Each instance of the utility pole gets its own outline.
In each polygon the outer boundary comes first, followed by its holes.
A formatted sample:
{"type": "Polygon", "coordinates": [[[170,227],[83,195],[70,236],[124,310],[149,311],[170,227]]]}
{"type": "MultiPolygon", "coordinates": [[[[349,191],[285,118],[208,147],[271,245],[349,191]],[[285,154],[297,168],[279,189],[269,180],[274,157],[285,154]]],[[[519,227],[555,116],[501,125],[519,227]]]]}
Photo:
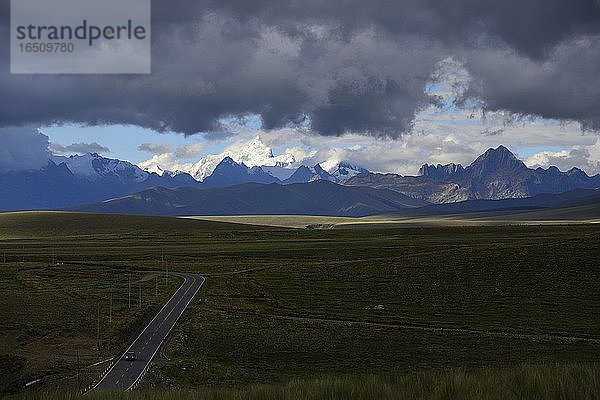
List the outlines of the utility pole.
{"type": "Polygon", "coordinates": [[[97,323],[97,347],[99,351],[100,349],[100,303],[98,303],[97,323]]]}
{"type": "Polygon", "coordinates": [[[155,297],[159,296],[158,295],[158,276],[156,276],[155,279],[155,297]]]}
{"type": "Polygon", "coordinates": [[[128,280],[128,308],[131,309],[131,278],[129,275],[128,280]]]}
{"type": "Polygon", "coordinates": [[[168,286],[168,267],[167,260],[165,260],[165,286],[168,286]]]}
{"type": "Polygon", "coordinates": [[[110,299],[109,316],[109,323],[112,324],[112,310],[113,296],[112,289],[111,287],[110,299]]]}
{"type": "Polygon", "coordinates": [[[138,283],[139,291],[139,306],[141,309],[142,303],[142,296],[141,283],[141,279],[138,283]]]}

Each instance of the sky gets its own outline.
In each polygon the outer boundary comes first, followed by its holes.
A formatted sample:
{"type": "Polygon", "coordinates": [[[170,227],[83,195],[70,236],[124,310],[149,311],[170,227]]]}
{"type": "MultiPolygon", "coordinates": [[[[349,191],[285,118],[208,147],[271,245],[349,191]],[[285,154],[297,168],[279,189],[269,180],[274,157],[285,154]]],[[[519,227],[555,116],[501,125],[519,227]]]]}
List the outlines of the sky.
{"type": "MultiPolygon", "coordinates": [[[[278,154],[292,152],[308,163],[348,160],[374,171],[415,174],[422,163],[468,163],[488,148],[504,144],[533,167],[555,165],[564,170],[576,166],[592,174],[600,172],[600,8],[598,0],[507,0],[500,2],[473,0],[381,0],[281,1],[243,0],[182,0],[175,3],[156,0],[152,9],[152,73],[147,75],[10,75],[8,41],[0,42],[0,139],[6,164],[14,168],[31,168],[18,151],[32,155],[31,145],[40,146],[40,153],[71,154],[91,151],[137,163],[162,155],[166,167],[195,161],[208,154],[215,154],[258,136],[278,154]],[[47,139],[30,132],[38,128],[47,139]]],[[[0,32],[7,38],[10,24],[9,1],[0,3],[0,32]]]]}

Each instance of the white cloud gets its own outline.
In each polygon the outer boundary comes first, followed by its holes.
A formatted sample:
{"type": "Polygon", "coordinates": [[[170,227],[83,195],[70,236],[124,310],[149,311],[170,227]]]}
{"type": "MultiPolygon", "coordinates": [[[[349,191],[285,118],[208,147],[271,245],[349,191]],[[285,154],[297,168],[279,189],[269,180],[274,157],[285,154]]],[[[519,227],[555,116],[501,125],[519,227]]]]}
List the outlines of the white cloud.
{"type": "Polygon", "coordinates": [[[141,151],[150,153],[154,155],[159,155],[167,153],[172,153],[172,147],[168,144],[145,143],[142,143],[142,144],[138,146],[138,150],[141,151]]]}
{"type": "Polygon", "coordinates": [[[178,146],[176,150],[176,154],[175,154],[178,159],[192,159],[198,157],[205,149],[205,145],[201,143],[195,143],[191,144],[183,145],[178,146]]]}
{"type": "Polygon", "coordinates": [[[524,160],[525,164],[532,168],[555,166],[564,171],[577,167],[585,171],[589,174],[596,174],[600,173],[600,137],[592,146],[575,146],[568,150],[554,151],[543,151],[534,154],[524,160]]]}
{"type": "Polygon", "coordinates": [[[47,165],[50,157],[50,153],[48,149],[49,143],[48,137],[35,129],[27,128],[5,128],[0,130],[0,172],[12,171],[31,170],[39,169],[47,165]]]}
{"type": "Polygon", "coordinates": [[[107,147],[101,145],[96,142],[88,143],[80,142],[82,143],[74,143],[70,145],[66,146],[56,143],[51,143],[49,148],[53,154],[60,155],[80,154],[93,153],[103,154],[110,153],[110,149],[107,147]]]}
{"type": "Polygon", "coordinates": [[[189,163],[183,163],[179,161],[176,157],[174,153],[155,154],[151,158],[140,163],[137,165],[142,169],[151,172],[156,172],[162,175],[162,171],[170,171],[174,172],[178,171],[182,171],[186,172],[190,170],[193,164],[189,163]]]}
{"type": "Polygon", "coordinates": [[[413,132],[396,139],[380,139],[355,135],[326,138],[301,132],[294,132],[287,130],[260,132],[261,138],[274,147],[285,145],[301,148],[304,156],[295,158],[305,164],[321,163],[329,160],[350,162],[376,172],[391,172],[406,175],[415,175],[423,163],[444,164],[452,162],[467,165],[489,148],[503,144],[522,158],[531,153],[531,149],[556,148],[556,146],[578,149],[584,149],[590,153],[590,158],[571,158],[572,164],[592,173],[597,169],[594,163],[594,150],[599,153],[597,142],[598,136],[591,134],[582,134],[578,123],[564,124],[547,120],[539,120],[509,121],[507,116],[501,113],[478,113],[456,108],[438,109],[432,107],[419,113],[413,132]]]}
{"type": "Polygon", "coordinates": [[[152,158],[139,163],[138,166],[143,169],[150,172],[155,172],[162,175],[163,171],[180,171],[187,172],[191,171],[193,164],[182,160],[189,160],[199,156],[204,151],[205,147],[203,144],[199,143],[186,144],[177,146],[174,151],[172,146],[168,144],[145,143],[138,146],[138,150],[153,154],[152,158]]]}
{"type": "Polygon", "coordinates": [[[162,169],[187,171],[201,179],[210,174],[222,159],[228,156],[249,166],[282,164],[294,168],[301,164],[312,165],[317,163],[346,161],[373,171],[385,173],[391,172],[406,175],[415,175],[423,163],[435,164],[460,163],[466,166],[487,149],[503,144],[517,154],[530,154],[529,149],[549,147],[557,143],[567,143],[565,153],[548,151],[537,152],[531,157],[521,156],[529,166],[544,166],[555,165],[562,169],[568,169],[575,165],[589,173],[599,173],[600,147],[598,135],[581,135],[577,127],[549,123],[545,121],[532,121],[515,125],[493,125],[488,121],[481,120],[458,124],[431,123],[429,119],[419,126],[421,130],[394,140],[388,139],[367,138],[359,135],[345,135],[338,137],[325,138],[290,130],[259,132],[261,141],[267,146],[259,146],[246,134],[217,154],[206,155],[194,164],[184,161],[173,152],[155,156],[139,165],[143,168],[159,165],[162,169]],[[485,134],[486,127],[496,131],[494,135],[485,134]],[[272,147],[280,150],[271,157],[270,151],[272,147]],[[547,138],[540,142],[539,137],[547,138]]]}

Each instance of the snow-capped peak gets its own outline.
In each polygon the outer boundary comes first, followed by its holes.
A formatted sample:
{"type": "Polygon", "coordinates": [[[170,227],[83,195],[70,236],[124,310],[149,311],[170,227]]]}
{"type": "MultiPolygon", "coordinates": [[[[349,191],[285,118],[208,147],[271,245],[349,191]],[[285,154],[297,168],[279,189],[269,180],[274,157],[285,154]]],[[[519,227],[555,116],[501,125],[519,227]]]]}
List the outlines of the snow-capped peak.
{"type": "Polygon", "coordinates": [[[250,167],[260,165],[266,161],[271,161],[274,157],[272,149],[262,142],[259,136],[258,136],[240,146],[235,146],[231,148],[229,157],[233,157],[237,158],[236,162],[242,162],[250,167]]]}
{"type": "Polygon", "coordinates": [[[156,173],[157,175],[162,176],[166,171],[161,168],[160,166],[155,164],[145,168],[143,168],[143,170],[149,173],[156,173]]]}
{"type": "Polygon", "coordinates": [[[257,166],[276,166],[284,168],[290,167],[297,163],[297,161],[293,154],[286,153],[276,156],[274,156],[271,148],[262,142],[259,136],[258,136],[249,141],[237,143],[227,148],[223,153],[216,155],[209,155],[203,158],[193,165],[188,172],[197,180],[202,181],[211,174],[220,162],[227,157],[239,164],[243,164],[250,168],[257,166]]]}
{"type": "Polygon", "coordinates": [[[370,172],[366,169],[349,163],[344,161],[329,160],[322,163],[322,167],[329,173],[338,179],[339,182],[343,183],[355,176],[364,175],[370,172]]]}
{"type": "Polygon", "coordinates": [[[116,178],[123,182],[142,182],[148,178],[148,172],[144,171],[137,166],[125,161],[114,159],[105,158],[95,153],[88,153],[83,155],[74,155],[69,157],[63,156],[52,156],[51,159],[57,165],[64,163],[67,167],[74,175],[91,181],[95,181],[101,178],[110,177],[116,178]]]}

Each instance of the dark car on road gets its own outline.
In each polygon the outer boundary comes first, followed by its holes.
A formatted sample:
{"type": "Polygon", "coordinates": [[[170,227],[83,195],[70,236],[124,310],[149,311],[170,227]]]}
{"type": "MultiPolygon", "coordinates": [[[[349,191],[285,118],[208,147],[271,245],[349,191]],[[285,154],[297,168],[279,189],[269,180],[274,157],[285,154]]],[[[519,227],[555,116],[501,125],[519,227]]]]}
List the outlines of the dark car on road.
{"type": "Polygon", "coordinates": [[[128,351],[127,351],[125,355],[125,360],[132,361],[136,360],[136,352],[132,350],[128,351]]]}

